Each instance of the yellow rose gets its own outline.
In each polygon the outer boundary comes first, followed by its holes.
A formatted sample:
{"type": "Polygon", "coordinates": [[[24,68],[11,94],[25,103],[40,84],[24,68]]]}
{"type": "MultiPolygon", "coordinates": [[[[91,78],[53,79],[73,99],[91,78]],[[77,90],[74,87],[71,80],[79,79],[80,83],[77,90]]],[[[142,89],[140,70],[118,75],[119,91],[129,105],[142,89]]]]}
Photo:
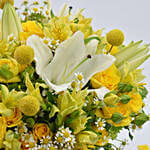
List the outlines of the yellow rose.
{"type": "Polygon", "coordinates": [[[24,23],[22,23],[23,31],[25,31],[21,33],[20,36],[21,41],[26,41],[28,37],[34,34],[39,36],[43,38],[44,37],[44,33],[40,24],[37,25],[35,21],[28,21],[24,23]]]}
{"type": "Polygon", "coordinates": [[[33,129],[33,135],[35,138],[42,139],[43,136],[48,136],[50,134],[52,137],[52,133],[51,133],[49,128],[47,124],[43,123],[38,123],[37,125],[36,123],[33,129]]]}
{"type": "Polygon", "coordinates": [[[4,117],[0,117],[0,148],[1,150],[3,141],[6,131],[6,127],[7,127],[5,118],[4,117]]]}
{"type": "Polygon", "coordinates": [[[14,112],[13,116],[7,117],[5,117],[7,124],[7,126],[11,128],[12,127],[14,127],[22,123],[22,119],[21,121],[22,117],[22,115],[20,111],[16,108],[14,111],[14,112]]]}
{"type": "Polygon", "coordinates": [[[114,64],[111,66],[111,67],[104,71],[96,74],[91,78],[91,81],[93,88],[101,88],[99,87],[104,86],[110,90],[114,90],[117,86],[120,81],[121,77],[121,76],[119,71],[114,64]]]}
{"type": "Polygon", "coordinates": [[[141,95],[138,93],[133,92],[129,92],[128,94],[131,98],[131,99],[128,104],[127,104],[131,111],[136,113],[139,112],[142,107],[143,102],[142,99],[141,95]]]}

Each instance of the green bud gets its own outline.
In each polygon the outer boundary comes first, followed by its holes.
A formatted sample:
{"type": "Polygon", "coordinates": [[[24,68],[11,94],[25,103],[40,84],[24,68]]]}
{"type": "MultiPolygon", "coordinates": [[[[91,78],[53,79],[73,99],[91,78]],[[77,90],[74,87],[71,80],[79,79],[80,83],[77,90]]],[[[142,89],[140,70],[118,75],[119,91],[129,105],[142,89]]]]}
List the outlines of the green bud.
{"type": "Polygon", "coordinates": [[[119,123],[126,117],[121,116],[123,115],[117,112],[115,112],[112,116],[111,118],[113,122],[118,123],[119,123]]]}
{"type": "Polygon", "coordinates": [[[113,105],[117,103],[119,101],[119,97],[116,95],[111,93],[110,95],[104,98],[104,101],[106,105],[113,105]]]}
{"type": "Polygon", "coordinates": [[[131,100],[130,96],[126,95],[122,95],[120,101],[121,102],[124,104],[126,104],[131,100]]]}
{"type": "Polygon", "coordinates": [[[142,126],[145,122],[149,120],[149,117],[144,113],[140,113],[139,115],[135,117],[134,123],[138,126],[142,126]]]}
{"type": "Polygon", "coordinates": [[[1,30],[2,36],[1,34],[2,40],[8,40],[9,35],[13,34],[14,38],[15,36],[18,41],[20,32],[24,32],[23,31],[20,19],[19,19],[15,10],[11,4],[10,3],[6,3],[3,10],[2,19],[2,25],[1,23],[2,27],[1,30]]]}
{"type": "Polygon", "coordinates": [[[32,118],[28,118],[26,121],[28,127],[31,128],[35,125],[35,120],[32,118]]]}

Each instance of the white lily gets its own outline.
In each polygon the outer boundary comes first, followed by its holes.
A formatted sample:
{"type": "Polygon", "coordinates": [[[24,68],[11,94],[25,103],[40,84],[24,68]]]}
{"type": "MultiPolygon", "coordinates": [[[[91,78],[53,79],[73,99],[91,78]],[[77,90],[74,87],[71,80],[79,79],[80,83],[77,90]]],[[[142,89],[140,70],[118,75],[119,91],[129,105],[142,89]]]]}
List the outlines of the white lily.
{"type": "Polygon", "coordinates": [[[55,55],[52,59],[52,54],[48,48],[42,41],[40,38],[35,35],[32,36],[28,38],[27,44],[33,48],[35,53],[36,66],[36,70],[37,72],[48,85],[57,92],[63,91],[67,89],[71,84],[74,79],[76,78],[75,73],[82,73],[84,77],[84,82],[83,86],[86,84],[95,73],[103,71],[112,65],[112,64],[115,60],[114,56],[101,54],[102,55],[91,55],[91,59],[87,57],[87,50],[89,54],[93,54],[93,51],[96,51],[95,40],[90,41],[90,43],[86,46],[85,47],[84,40],[84,35],[80,32],[76,32],[72,37],[65,41],[60,44],[56,51],[55,55]],[[89,48],[93,48],[94,49],[89,49],[89,48]]]}

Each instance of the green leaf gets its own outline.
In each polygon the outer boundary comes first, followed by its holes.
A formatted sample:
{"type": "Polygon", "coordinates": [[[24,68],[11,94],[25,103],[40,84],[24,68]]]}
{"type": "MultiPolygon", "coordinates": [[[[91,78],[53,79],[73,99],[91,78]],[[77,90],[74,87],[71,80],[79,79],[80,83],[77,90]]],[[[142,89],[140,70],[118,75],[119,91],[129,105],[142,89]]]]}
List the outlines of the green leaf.
{"type": "Polygon", "coordinates": [[[113,122],[118,123],[119,123],[126,117],[121,116],[123,115],[117,112],[116,111],[113,115],[112,113],[112,118],[111,118],[113,122]]]}
{"type": "Polygon", "coordinates": [[[148,94],[148,90],[144,87],[140,88],[139,89],[139,94],[141,95],[142,99],[146,98],[147,94],[148,94]]]}
{"type": "Polygon", "coordinates": [[[62,121],[62,116],[59,114],[57,114],[57,117],[55,121],[57,126],[60,127],[61,126],[63,122],[62,121]]]}
{"type": "Polygon", "coordinates": [[[119,127],[111,126],[108,132],[109,132],[112,139],[113,140],[117,138],[117,134],[120,133],[121,129],[122,131],[122,127],[119,127]]]}
{"type": "Polygon", "coordinates": [[[85,46],[87,44],[92,40],[99,40],[97,41],[101,42],[101,39],[99,37],[95,36],[91,37],[90,37],[84,40],[85,46]]]}
{"type": "Polygon", "coordinates": [[[8,64],[5,64],[1,66],[0,69],[0,76],[4,78],[5,79],[9,80],[10,79],[14,76],[13,74],[9,69],[9,68],[8,64]]]}
{"type": "Polygon", "coordinates": [[[120,101],[121,102],[124,104],[126,104],[131,100],[130,96],[126,95],[122,95],[120,101]]]}
{"type": "Polygon", "coordinates": [[[69,125],[70,124],[78,117],[79,117],[80,113],[80,111],[78,110],[76,110],[66,118],[65,123],[69,125]]]}
{"type": "Polygon", "coordinates": [[[141,126],[150,119],[149,118],[145,113],[140,113],[139,115],[135,117],[134,123],[138,126],[141,126]]]}
{"type": "Polygon", "coordinates": [[[74,21],[75,24],[78,24],[79,23],[79,19],[77,18],[75,18],[74,21]]]}
{"type": "Polygon", "coordinates": [[[51,18],[54,18],[55,16],[52,9],[51,8],[50,15],[51,13],[51,18]]]}

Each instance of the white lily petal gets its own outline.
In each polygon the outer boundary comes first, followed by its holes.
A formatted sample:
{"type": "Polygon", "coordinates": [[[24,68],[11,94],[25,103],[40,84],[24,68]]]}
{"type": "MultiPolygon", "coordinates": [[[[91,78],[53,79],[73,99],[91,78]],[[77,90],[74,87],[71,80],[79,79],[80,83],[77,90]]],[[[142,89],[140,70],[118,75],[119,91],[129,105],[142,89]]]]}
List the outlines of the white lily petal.
{"type": "Polygon", "coordinates": [[[92,55],[95,55],[96,53],[97,48],[99,41],[94,39],[95,40],[91,40],[86,46],[86,55],[90,55],[88,54],[92,55]]]}
{"type": "Polygon", "coordinates": [[[39,75],[42,75],[43,70],[50,61],[52,60],[53,56],[52,52],[50,50],[47,45],[44,44],[42,39],[35,35],[33,35],[29,37],[27,41],[27,45],[28,45],[34,49],[35,56],[36,66],[36,70],[39,75]]]}
{"type": "Polygon", "coordinates": [[[90,58],[81,65],[80,66],[75,72],[81,72],[83,74],[84,80],[85,80],[84,85],[89,81],[92,76],[98,72],[101,72],[105,70],[111,66],[115,60],[115,57],[114,57],[110,55],[100,54],[102,55],[95,55],[91,57],[93,58],[90,58]]]}
{"type": "Polygon", "coordinates": [[[59,85],[53,84],[52,81],[51,83],[49,79],[48,81],[48,78],[43,75],[43,79],[47,84],[49,87],[49,88],[54,90],[58,93],[62,91],[64,91],[70,87],[71,83],[63,84],[59,85]]]}
{"type": "Polygon", "coordinates": [[[97,95],[99,99],[103,99],[105,95],[106,94],[110,92],[110,90],[104,87],[97,89],[92,89],[88,90],[88,93],[92,92],[96,92],[97,95]]]}
{"type": "Polygon", "coordinates": [[[62,77],[64,73],[64,76],[70,71],[82,60],[85,54],[85,50],[84,40],[84,36],[81,32],[77,32],[69,39],[65,41],[56,49],[56,53],[54,59],[48,65],[44,70],[44,75],[43,73],[44,78],[46,78],[51,82],[58,84],[63,83],[63,81],[62,77]]]}

